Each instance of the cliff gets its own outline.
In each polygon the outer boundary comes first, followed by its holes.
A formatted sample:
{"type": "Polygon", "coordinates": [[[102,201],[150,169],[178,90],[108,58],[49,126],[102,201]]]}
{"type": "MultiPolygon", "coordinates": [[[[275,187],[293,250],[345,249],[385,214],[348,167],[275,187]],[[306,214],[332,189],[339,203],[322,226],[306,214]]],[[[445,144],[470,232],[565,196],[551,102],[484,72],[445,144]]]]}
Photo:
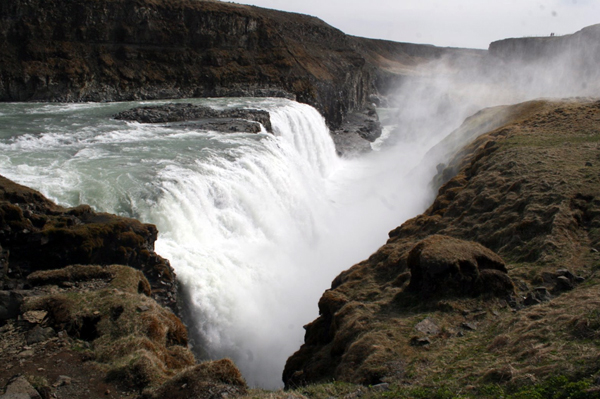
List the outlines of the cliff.
{"type": "MultiPolygon", "coordinates": [[[[145,99],[221,96],[288,96],[317,107],[332,127],[339,126],[349,112],[362,110],[370,101],[368,96],[378,93],[374,83],[381,65],[372,62],[380,49],[388,53],[401,52],[413,67],[417,58],[411,56],[416,51],[422,59],[438,56],[439,51],[431,46],[408,45],[397,47],[391,44],[371,46],[368,39],[352,38],[314,17],[216,1],[162,0],[100,0],[36,1],[16,0],[0,4],[0,101],[115,101],[145,99]]],[[[395,62],[405,61],[403,56],[397,56],[395,62]]]]}
{"type": "MultiPolygon", "coordinates": [[[[367,397],[391,395],[398,397],[544,397],[549,391],[561,396],[569,384],[584,397],[597,397],[592,384],[599,372],[596,339],[599,325],[595,312],[600,286],[596,273],[600,240],[598,233],[600,187],[598,158],[600,103],[592,100],[538,101],[484,110],[450,136],[473,134],[473,142],[463,149],[454,149],[449,165],[436,179],[440,192],[429,210],[390,232],[388,242],[369,258],[339,275],[319,301],[320,317],[306,326],[305,343],[288,361],[282,376],[288,389],[318,382],[334,392],[360,392],[367,397]],[[325,384],[332,380],[380,387],[371,389],[325,384]],[[490,117],[496,117],[497,126],[488,126],[490,117]]],[[[297,392],[310,392],[311,388],[298,388],[297,392]]]]}
{"type": "Polygon", "coordinates": [[[561,36],[513,38],[492,42],[489,47],[489,52],[491,56],[507,60],[528,61],[543,60],[547,61],[553,58],[558,54],[566,53],[568,57],[582,64],[588,64],[592,65],[600,60],[599,56],[600,52],[600,24],[587,27],[573,34],[561,36]]]}
{"type": "Polygon", "coordinates": [[[142,395],[147,398],[179,397],[237,396],[246,392],[247,386],[234,364],[228,360],[197,363],[188,345],[187,328],[175,314],[177,288],[174,274],[168,262],[153,251],[157,233],[156,227],[131,219],[95,212],[85,205],[68,209],[56,205],[36,191],[26,188],[0,176],[0,369],[0,386],[5,387],[3,398],[49,398],[54,397],[121,398],[142,395]]]}

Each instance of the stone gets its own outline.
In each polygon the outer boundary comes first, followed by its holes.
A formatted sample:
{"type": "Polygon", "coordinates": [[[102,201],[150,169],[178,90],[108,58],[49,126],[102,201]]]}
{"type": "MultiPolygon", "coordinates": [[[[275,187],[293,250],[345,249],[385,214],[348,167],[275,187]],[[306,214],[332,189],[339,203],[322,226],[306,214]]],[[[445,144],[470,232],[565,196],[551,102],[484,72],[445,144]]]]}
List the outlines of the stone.
{"type": "Polygon", "coordinates": [[[136,310],[139,312],[145,312],[151,309],[150,308],[150,307],[146,305],[139,305],[141,306],[137,306],[136,310]]]}
{"type": "Polygon", "coordinates": [[[24,376],[21,375],[14,378],[7,384],[6,389],[5,395],[14,394],[23,395],[27,395],[27,399],[41,399],[41,397],[37,391],[29,382],[24,376]]]}
{"type": "Polygon", "coordinates": [[[574,286],[571,280],[568,278],[564,276],[558,276],[556,280],[556,289],[559,291],[566,291],[571,290],[575,287],[574,286]]]}
{"type": "Polygon", "coordinates": [[[477,330],[477,323],[473,322],[465,322],[461,324],[461,327],[466,330],[475,331],[477,330]]]}
{"type": "Polygon", "coordinates": [[[552,299],[552,297],[546,287],[534,287],[533,291],[537,298],[541,300],[542,301],[548,301],[552,299]]]}
{"type": "Polygon", "coordinates": [[[563,276],[569,279],[570,280],[574,280],[576,276],[571,272],[567,269],[558,269],[555,273],[559,276],[563,276]]]}
{"type": "Polygon", "coordinates": [[[37,343],[46,341],[56,336],[55,330],[50,327],[44,328],[38,325],[27,333],[26,337],[28,346],[37,343]]]}
{"type": "Polygon", "coordinates": [[[47,316],[48,312],[42,310],[40,311],[34,310],[30,311],[28,311],[23,314],[22,318],[32,324],[41,324],[47,316]]]}
{"type": "Polygon", "coordinates": [[[64,375],[59,375],[59,376],[55,382],[52,386],[54,387],[58,387],[66,385],[71,385],[72,381],[72,378],[64,375]]]}
{"type": "Polygon", "coordinates": [[[272,128],[269,112],[262,110],[237,108],[220,110],[200,105],[188,104],[176,104],[172,103],[163,105],[138,107],[116,114],[114,118],[120,120],[135,121],[141,123],[158,123],[194,121],[194,123],[178,126],[199,129],[212,130],[225,133],[236,132],[259,133],[261,129],[260,124],[264,126],[267,131],[272,133],[272,128]]]}
{"type": "Polygon", "coordinates": [[[424,334],[429,335],[435,335],[439,334],[440,330],[438,326],[434,323],[432,319],[428,318],[426,318],[415,326],[415,330],[424,334]]]}
{"type": "Polygon", "coordinates": [[[18,354],[18,357],[23,359],[26,358],[31,357],[35,355],[35,353],[33,350],[29,349],[23,351],[18,354]]]}

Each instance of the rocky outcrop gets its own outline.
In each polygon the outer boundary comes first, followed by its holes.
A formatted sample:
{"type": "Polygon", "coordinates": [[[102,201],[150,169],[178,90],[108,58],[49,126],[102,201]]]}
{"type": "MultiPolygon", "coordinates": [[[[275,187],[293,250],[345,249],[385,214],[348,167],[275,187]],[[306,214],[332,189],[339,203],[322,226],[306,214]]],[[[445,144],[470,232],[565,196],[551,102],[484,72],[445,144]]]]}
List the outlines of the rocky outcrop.
{"type": "Polygon", "coordinates": [[[539,81],[539,85],[570,87],[572,93],[580,95],[596,95],[600,89],[600,72],[597,67],[600,60],[600,24],[587,27],[573,34],[561,36],[514,38],[497,41],[490,44],[489,49],[490,59],[501,62],[504,69],[513,70],[513,74],[522,73],[531,75],[530,80],[539,81]],[[543,80],[534,75],[541,74],[543,80]]]}
{"type": "Polygon", "coordinates": [[[158,388],[144,394],[141,399],[160,399],[164,398],[177,399],[199,398],[235,397],[247,393],[247,386],[239,371],[230,359],[223,359],[218,361],[206,362],[186,370],[158,388]]]}
{"type": "MultiPolygon", "coordinates": [[[[6,385],[6,395],[26,392],[31,397],[130,397],[136,393],[143,393],[149,397],[156,397],[154,392],[161,392],[160,397],[179,397],[175,392],[179,391],[189,398],[202,398],[218,392],[233,397],[245,393],[247,387],[235,365],[229,359],[198,364],[189,348],[186,328],[178,317],[149,297],[151,291],[149,282],[139,270],[120,265],[72,265],[65,268],[34,272],[27,277],[28,288],[10,292],[18,296],[18,306],[10,317],[0,318],[0,363],[13,373],[0,375],[0,386],[6,385]]],[[[0,304],[4,302],[0,294],[0,304]]]]}
{"type": "Polygon", "coordinates": [[[419,293],[424,297],[447,295],[466,295],[470,296],[484,293],[507,297],[514,293],[514,287],[510,278],[506,275],[507,271],[504,261],[492,251],[474,242],[465,241],[441,235],[431,235],[417,244],[409,253],[407,259],[407,264],[411,274],[410,282],[407,289],[419,293]]]}
{"type": "Polygon", "coordinates": [[[144,224],[136,220],[103,213],[94,212],[89,206],[84,205],[74,208],[64,208],[56,205],[34,190],[22,186],[0,176],[0,243],[4,249],[8,251],[8,272],[1,284],[8,289],[22,288],[26,276],[35,271],[59,268],[75,264],[98,264],[102,265],[119,264],[131,266],[142,271],[151,283],[154,297],[163,304],[175,308],[177,289],[174,272],[168,262],[153,251],[158,232],[154,225],[144,224]]]}
{"type": "Polygon", "coordinates": [[[175,276],[168,262],[152,250],[158,233],[155,227],[135,220],[92,211],[89,207],[63,208],[51,202],[38,192],[16,184],[0,176],[0,248],[6,268],[0,283],[0,362],[3,370],[12,370],[0,374],[0,387],[5,387],[5,396],[50,397],[124,398],[143,393],[149,397],[163,397],[176,386],[182,392],[181,397],[196,398],[207,397],[216,393],[236,397],[246,392],[247,386],[234,364],[228,360],[198,364],[188,345],[187,328],[173,312],[177,305],[175,276]],[[188,389],[181,389],[187,380],[188,389]]]}
{"type": "Polygon", "coordinates": [[[344,156],[351,156],[371,151],[371,143],[381,136],[382,131],[382,127],[375,108],[373,105],[368,105],[364,111],[360,112],[356,111],[348,114],[339,129],[333,131],[332,135],[338,154],[344,156]]]}
{"type": "MultiPolygon", "coordinates": [[[[157,106],[153,106],[139,107],[118,113],[114,118],[119,120],[134,121],[142,123],[155,123],[184,122],[194,121],[193,126],[227,133],[230,132],[241,132],[256,133],[261,132],[261,124],[267,131],[272,133],[272,127],[269,112],[262,110],[237,108],[233,109],[218,110],[203,106],[190,104],[169,104],[157,106]]],[[[190,126],[189,123],[183,126],[190,126]]]]}
{"type": "MultiPolygon", "coordinates": [[[[592,99],[558,102],[535,101],[485,112],[495,117],[493,129],[454,154],[446,167],[440,167],[436,183],[441,184],[437,198],[427,211],[390,232],[388,242],[367,259],[337,276],[319,301],[319,318],[306,325],[305,343],[286,363],[282,378],[288,388],[311,383],[335,380],[367,385],[386,383],[402,386],[439,387],[441,381],[456,393],[465,388],[460,381],[468,368],[469,382],[511,384],[512,389],[526,383],[532,375],[539,381],[558,374],[574,378],[596,372],[598,350],[586,345],[586,356],[568,349],[574,337],[596,336],[598,323],[589,317],[589,310],[595,307],[598,288],[595,271],[600,243],[600,189],[598,156],[600,104],[592,99]],[[435,321],[436,329],[424,331],[420,324],[427,318],[435,321]],[[511,364],[510,375],[502,371],[507,362],[511,364]],[[532,346],[545,351],[534,350],[536,359],[531,358],[532,346]]],[[[481,124],[472,118],[454,134],[467,134],[481,124]]]]}

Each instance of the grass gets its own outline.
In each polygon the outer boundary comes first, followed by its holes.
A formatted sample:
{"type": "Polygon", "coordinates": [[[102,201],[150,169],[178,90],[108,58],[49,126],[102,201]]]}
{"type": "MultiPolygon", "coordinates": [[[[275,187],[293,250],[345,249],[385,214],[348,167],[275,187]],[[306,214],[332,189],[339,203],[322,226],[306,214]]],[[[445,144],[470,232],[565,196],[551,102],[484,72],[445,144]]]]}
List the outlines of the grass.
{"type": "Polygon", "coordinates": [[[59,281],[63,278],[75,277],[79,280],[89,277],[104,277],[109,276],[110,280],[106,286],[90,290],[85,289],[51,294],[28,298],[24,306],[26,310],[47,310],[50,324],[57,330],[66,330],[71,337],[76,338],[74,347],[91,347],[90,358],[94,359],[107,372],[110,379],[119,381],[132,388],[140,389],[150,386],[158,386],[178,371],[195,364],[195,359],[187,347],[187,330],[180,320],[170,311],[163,308],[146,295],[150,291],[148,283],[140,271],[124,266],[113,265],[108,267],[74,266],[64,269],[39,273],[35,279],[38,283],[59,281]],[[83,345],[87,341],[90,345],[83,345]]]}

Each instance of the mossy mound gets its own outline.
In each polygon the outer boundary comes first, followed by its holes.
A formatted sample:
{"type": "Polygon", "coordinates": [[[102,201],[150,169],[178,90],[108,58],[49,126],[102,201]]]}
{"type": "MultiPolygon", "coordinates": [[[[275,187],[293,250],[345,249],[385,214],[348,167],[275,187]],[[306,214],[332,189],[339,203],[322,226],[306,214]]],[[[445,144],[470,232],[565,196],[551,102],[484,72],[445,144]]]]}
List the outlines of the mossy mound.
{"type": "Polygon", "coordinates": [[[65,331],[70,337],[90,343],[90,359],[100,364],[107,370],[109,378],[119,380],[122,384],[138,389],[159,385],[176,372],[195,363],[194,357],[187,347],[187,329],[171,311],[164,308],[148,296],[148,281],[136,270],[125,266],[113,265],[108,267],[90,266],[73,266],[63,269],[33,273],[29,280],[42,287],[47,283],[65,282],[65,277],[76,276],[75,282],[96,283],[92,288],[83,284],[73,287],[68,285],[66,289],[50,288],[40,294],[26,297],[22,311],[47,311],[48,325],[57,331],[65,331]]]}
{"type": "Polygon", "coordinates": [[[142,395],[142,399],[160,399],[164,398],[177,399],[196,399],[213,398],[234,397],[247,393],[247,386],[239,371],[232,361],[228,359],[204,362],[182,372],[161,386],[153,390],[149,390],[142,395]]]}

